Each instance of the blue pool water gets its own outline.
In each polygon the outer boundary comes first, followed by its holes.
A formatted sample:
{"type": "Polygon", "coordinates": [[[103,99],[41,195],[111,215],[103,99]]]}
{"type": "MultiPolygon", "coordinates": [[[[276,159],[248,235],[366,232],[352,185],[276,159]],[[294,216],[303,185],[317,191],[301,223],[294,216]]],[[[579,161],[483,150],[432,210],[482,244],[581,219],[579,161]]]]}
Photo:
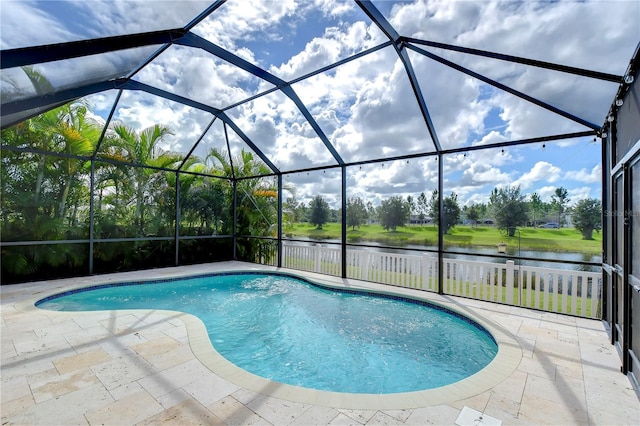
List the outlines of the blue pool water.
{"type": "Polygon", "coordinates": [[[213,275],[144,283],[124,283],[97,287],[51,296],[35,304],[42,309],[66,311],[112,310],[117,309],[157,309],[181,311],[195,315],[204,322],[213,345],[220,354],[234,364],[257,375],[280,382],[314,389],[338,392],[381,394],[425,390],[457,382],[475,373],[487,365],[497,355],[497,345],[488,332],[474,322],[443,308],[408,299],[324,288],[293,277],[275,274],[238,273],[213,275]]]}

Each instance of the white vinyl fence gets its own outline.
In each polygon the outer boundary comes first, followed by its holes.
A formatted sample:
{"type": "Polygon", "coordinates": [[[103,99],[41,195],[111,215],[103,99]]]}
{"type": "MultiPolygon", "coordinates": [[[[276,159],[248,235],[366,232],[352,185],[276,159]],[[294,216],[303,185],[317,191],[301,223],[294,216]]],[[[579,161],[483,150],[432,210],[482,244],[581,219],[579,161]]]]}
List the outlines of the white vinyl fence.
{"type": "MultiPolygon", "coordinates": [[[[600,318],[602,273],[553,268],[547,268],[517,265],[513,260],[503,264],[446,258],[443,261],[443,290],[446,294],[520,306],[590,318],[600,318]]],[[[347,277],[368,281],[435,292],[438,288],[438,257],[433,254],[419,254],[415,255],[347,249],[347,277]]],[[[337,276],[341,276],[341,249],[337,247],[283,244],[283,267],[337,276]]]]}

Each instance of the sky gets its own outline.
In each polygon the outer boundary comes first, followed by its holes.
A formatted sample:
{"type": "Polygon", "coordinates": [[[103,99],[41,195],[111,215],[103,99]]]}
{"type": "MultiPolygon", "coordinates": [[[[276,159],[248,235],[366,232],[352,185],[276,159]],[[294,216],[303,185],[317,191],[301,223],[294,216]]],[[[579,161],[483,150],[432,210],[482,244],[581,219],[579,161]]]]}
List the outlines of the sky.
{"type": "MultiPolygon", "coordinates": [[[[307,110],[300,110],[291,97],[278,90],[236,106],[241,101],[274,88],[272,84],[200,49],[173,45],[132,79],[223,110],[284,174],[284,182],[302,202],[320,194],[334,207],[340,206],[340,170],[296,171],[337,164],[324,142],[328,141],[346,163],[414,154],[434,154],[435,148],[403,63],[393,47],[387,47],[290,85],[307,110]],[[307,111],[318,124],[322,138],[305,118],[307,111]]],[[[446,43],[615,74],[623,76],[640,38],[640,0],[616,1],[400,1],[372,1],[400,35],[419,39],[446,43]]],[[[585,125],[558,115],[424,56],[421,50],[451,61],[598,126],[603,124],[617,90],[618,84],[414,44],[408,55],[441,147],[448,149],[589,130],[585,125]]],[[[194,27],[192,32],[287,82],[388,41],[355,2],[339,0],[265,1],[230,0],[194,27]]],[[[566,187],[572,203],[584,198],[601,196],[600,138],[587,137],[508,148],[475,151],[444,156],[445,193],[455,192],[462,205],[487,201],[492,188],[519,185],[525,194],[536,192],[547,202],[557,187],[566,187]]],[[[186,25],[209,5],[203,1],[60,1],[0,0],[0,46],[4,49],[180,27],[186,25]]],[[[225,148],[224,127],[218,119],[202,137],[213,116],[200,110],[137,91],[125,91],[113,117],[139,130],[158,122],[171,126],[175,134],[164,142],[164,149],[187,153],[199,139],[194,154],[204,158],[211,147],[225,148]]],[[[393,195],[428,194],[437,187],[437,162],[434,156],[348,167],[348,197],[360,196],[376,204],[393,195]]],[[[158,45],[118,52],[36,66],[58,88],[125,75],[156,51],[158,45]]],[[[27,93],[30,86],[18,70],[3,70],[2,92],[27,93]]],[[[86,98],[99,120],[107,116],[117,94],[108,92],[86,98]]],[[[248,147],[230,127],[226,128],[233,155],[248,147]]]]}

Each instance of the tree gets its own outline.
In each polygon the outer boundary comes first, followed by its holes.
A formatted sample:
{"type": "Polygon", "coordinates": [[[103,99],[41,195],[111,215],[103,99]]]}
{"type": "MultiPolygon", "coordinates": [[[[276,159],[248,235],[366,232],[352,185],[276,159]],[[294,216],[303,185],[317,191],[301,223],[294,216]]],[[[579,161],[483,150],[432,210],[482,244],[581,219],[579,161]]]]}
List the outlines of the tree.
{"type": "Polygon", "coordinates": [[[583,239],[588,240],[593,239],[592,234],[594,229],[598,231],[601,227],[602,211],[601,201],[597,199],[587,198],[588,199],[581,200],[577,202],[573,209],[574,214],[573,218],[573,222],[576,228],[582,233],[583,239]]]}
{"type": "Polygon", "coordinates": [[[410,216],[414,214],[416,210],[416,203],[414,199],[411,195],[408,195],[406,200],[409,207],[409,214],[410,216]]]}
{"type": "Polygon", "coordinates": [[[477,224],[480,218],[481,212],[480,207],[476,204],[475,203],[465,209],[467,211],[465,211],[467,219],[473,222],[473,226],[477,224]]]}
{"type": "MultiPolygon", "coordinates": [[[[169,135],[173,134],[172,130],[168,127],[156,124],[139,131],[119,123],[112,127],[112,132],[101,149],[106,157],[117,160],[138,165],[166,168],[177,165],[183,158],[178,154],[164,151],[158,146],[169,135]]],[[[154,205],[150,201],[150,196],[158,186],[162,184],[161,180],[164,175],[151,168],[126,165],[128,166],[118,166],[117,172],[120,176],[116,178],[122,180],[121,190],[132,190],[132,196],[135,201],[135,208],[133,218],[134,231],[136,235],[141,236],[147,233],[145,229],[145,215],[148,205],[154,205]]]]}
{"type": "Polygon", "coordinates": [[[376,207],[374,207],[372,202],[371,201],[367,201],[366,205],[367,213],[367,219],[373,221],[377,218],[377,211],[376,207]]]}
{"type": "Polygon", "coordinates": [[[444,213],[444,218],[440,223],[438,190],[433,190],[430,201],[430,214],[435,223],[437,223],[443,227],[443,232],[446,233],[451,229],[459,222],[461,214],[461,209],[457,200],[457,195],[453,192],[448,196],[444,197],[443,203],[444,213]]]}
{"type": "Polygon", "coordinates": [[[525,201],[525,197],[520,190],[520,186],[503,188],[494,188],[490,197],[490,205],[498,228],[507,231],[509,237],[514,237],[516,226],[521,226],[525,224],[527,219],[527,205],[525,201]]]}
{"type": "Polygon", "coordinates": [[[423,222],[428,214],[429,214],[429,203],[426,196],[423,191],[421,192],[417,200],[416,207],[418,212],[418,216],[421,222],[423,222]]]}
{"type": "Polygon", "coordinates": [[[552,195],[552,206],[558,214],[558,223],[560,227],[562,227],[564,220],[562,216],[565,211],[568,204],[570,200],[568,197],[568,193],[566,189],[562,187],[559,187],[555,189],[554,195],[552,195]]]}
{"type": "Polygon", "coordinates": [[[408,222],[410,214],[410,208],[408,202],[404,200],[401,196],[393,196],[388,199],[383,200],[379,208],[379,217],[382,227],[386,230],[390,230],[395,232],[398,226],[402,226],[408,222]]]}
{"type": "Polygon", "coordinates": [[[355,231],[355,226],[360,227],[366,221],[367,217],[367,209],[364,202],[359,196],[355,198],[349,198],[347,201],[347,226],[351,226],[355,231]]]}
{"type": "Polygon", "coordinates": [[[532,222],[534,227],[538,226],[537,225],[537,220],[544,211],[544,203],[538,193],[535,192],[531,194],[530,199],[529,206],[530,204],[530,210],[532,214],[532,222]]]}
{"type": "Polygon", "coordinates": [[[298,214],[301,203],[295,197],[289,197],[283,202],[282,209],[283,219],[283,223],[285,223],[287,228],[292,228],[294,223],[301,221],[302,218],[298,214]]]}
{"type": "Polygon", "coordinates": [[[317,229],[321,229],[324,224],[328,222],[330,214],[330,209],[328,204],[321,195],[317,195],[310,203],[309,209],[311,210],[309,222],[314,225],[315,225],[317,229]]]}

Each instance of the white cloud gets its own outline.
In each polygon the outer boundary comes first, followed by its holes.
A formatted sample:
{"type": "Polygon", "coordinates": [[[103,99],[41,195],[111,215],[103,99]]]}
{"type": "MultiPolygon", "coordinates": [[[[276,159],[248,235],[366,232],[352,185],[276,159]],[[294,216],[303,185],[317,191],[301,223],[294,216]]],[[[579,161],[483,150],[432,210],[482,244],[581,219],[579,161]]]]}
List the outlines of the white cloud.
{"type": "MultiPolygon", "coordinates": [[[[415,2],[396,2],[388,18],[400,34],[620,74],[626,67],[638,39],[640,23],[640,2],[611,1],[603,2],[415,2]]],[[[327,136],[347,162],[380,157],[432,151],[433,147],[403,66],[393,48],[388,48],[293,85],[327,136]]],[[[379,29],[369,21],[353,2],[331,1],[298,2],[286,0],[269,2],[228,1],[193,31],[254,63],[272,54],[278,61],[256,64],[287,80],[385,41],[379,29]],[[332,24],[327,28],[313,28],[313,36],[295,46],[287,37],[299,37],[301,25],[319,25],[308,18],[315,12],[332,24]]],[[[499,90],[488,90],[486,85],[410,51],[409,55],[443,148],[479,145],[580,130],[584,127],[499,90]]],[[[1,47],[18,45],[86,38],[88,34],[120,33],[182,26],[206,7],[196,2],[132,2],[80,2],[71,4],[87,18],[82,36],[63,20],[36,8],[34,2],[3,2],[1,47]]],[[[136,78],[156,86],[220,108],[255,94],[270,85],[200,50],[172,46],[136,78]]],[[[278,165],[291,169],[331,163],[331,157],[293,103],[280,93],[262,97],[228,112],[238,124],[278,165]]],[[[569,106],[568,111],[599,124],[617,86],[517,65],[442,52],[424,47],[560,107],[569,106]]],[[[560,183],[561,170],[558,159],[524,161],[518,149],[507,149],[503,156],[499,150],[475,151],[463,159],[444,157],[447,184],[469,200],[483,199],[485,188],[516,183],[527,189],[539,183],[560,183]]],[[[194,139],[204,120],[189,117],[195,111],[155,101],[143,102],[124,97],[119,114],[139,127],[164,120],[181,133],[179,144],[194,139]]],[[[428,158],[407,177],[408,168],[390,169],[377,178],[353,177],[371,194],[408,193],[420,184],[429,189],[438,163],[428,158]]],[[[600,182],[598,165],[591,169],[565,171],[562,179],[589,184],[600,182]]],[[[87,70],[118,70],[123,63],[102,61],[87,70]]],[[[71,81],[78,76],[70,68],[54,68],[71,81]]],[[[558,147],[577,143],[573,140],[558,143],[558,147]]],[[[538,189],[543,196],[554,185],[538,189]]],[[[304,185],[320,184],[324,178],[304,185]]]]}
{"type": "Polygon", "coordinates": [[[589,198],[596,198],[601,199],[601,193],[596,193],[592,187],[587,186],[583,186],[568,190],[568,196],[570,200],[570,205],[575,205],[578,201],[589,198]]]}
{"type": "Polygon", "coordinates": [[[561,169],[558,167],[544,161],[539,161],[527,172],[522,175],[511,184],[514,186],[520,186],[522,190],[529,189],[539,182],[544,182],[553,183],[559,181],[561,169]]]}
{"type": "Polygon", "coordinates": [[[590,170],[583,168],[577,171],[567,171],[565,174],[565,179],[574,180],[583,183],[600,183],[602,180],[602,169],[600,164],[597,164],[590,170]]]}

